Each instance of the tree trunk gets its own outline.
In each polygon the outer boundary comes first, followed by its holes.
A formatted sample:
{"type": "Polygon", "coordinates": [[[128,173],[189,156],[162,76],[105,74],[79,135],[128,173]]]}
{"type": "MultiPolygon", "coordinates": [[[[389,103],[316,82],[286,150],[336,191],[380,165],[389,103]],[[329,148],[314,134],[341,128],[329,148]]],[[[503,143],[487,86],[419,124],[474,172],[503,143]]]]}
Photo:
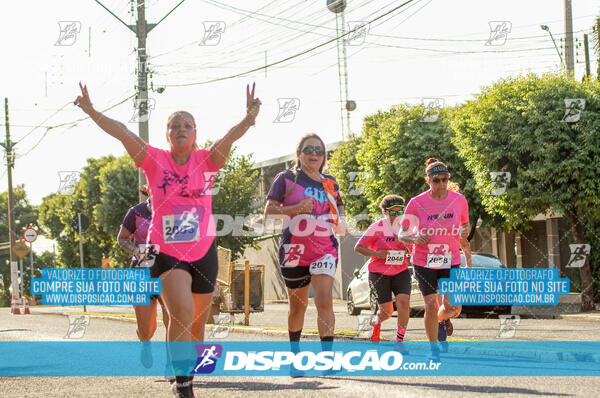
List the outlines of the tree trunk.
{"type": "MultiPolygon", "coordinates": [[[[590,260],[589,256],[586,256],[584,266],[579,269],[581,281],[582,309],[584,311],[588,311],[593,310],[594,304],[594,290],[592,272],[591,274],[590,260]]],[[[581,226],[581,222],[578,221],[582,215],[577,215],[572,211],[567,211],[568,216],[575,243],[580,244],[585,244],[584,240],[583,231],[581,226]]]]}

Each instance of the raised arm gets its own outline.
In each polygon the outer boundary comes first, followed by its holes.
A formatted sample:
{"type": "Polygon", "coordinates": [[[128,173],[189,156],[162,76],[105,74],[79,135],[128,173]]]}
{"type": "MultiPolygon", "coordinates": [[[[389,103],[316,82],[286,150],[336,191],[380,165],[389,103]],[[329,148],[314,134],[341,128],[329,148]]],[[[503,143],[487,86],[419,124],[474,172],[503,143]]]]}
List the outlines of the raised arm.
{"type": "Polygon", "coordinates": [[[259,112],[261,103],[258,98],[254,99],[255,85],[254,82],[251,92],[248,84],[247,87],[247,113],[245,118],[239,123],[230,129],[224,137],[216,141],[210,148],[210,157],[213,164],[218,167],[223,167],[226,162],[232,146],[234,142],[243,136],[251,126],[255,125],[255,119],[259,112]]]}
{"type": "Polygon", "coordinates": [[[129,155],[137,165],[141,165],[144,159],[146,153],[147,147],[146,143],[139,137],[128,129],[124,124],[120,122],[107,117],[93,108],[88,92],[87,87],[79,83],[81,94],[75,101],[75,105],[79,106],[99,127],[110,135],[121,141],[129,155]]]}

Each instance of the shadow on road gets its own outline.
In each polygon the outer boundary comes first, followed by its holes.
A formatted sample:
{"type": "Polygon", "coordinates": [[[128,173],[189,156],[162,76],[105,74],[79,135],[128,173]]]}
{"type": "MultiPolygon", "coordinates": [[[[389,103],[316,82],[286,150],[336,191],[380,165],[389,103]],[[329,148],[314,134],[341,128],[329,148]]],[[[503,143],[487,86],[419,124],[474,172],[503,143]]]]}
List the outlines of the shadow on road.
{"type": "MultiPolygon", "coordinates": [[[[546,391],[542,392],[535,390],[524,388],[500,386],[475,386],[455,385],[426,383],[411,383],[397,382],[386,380],[382,380],[362,378],[343,378],[343,380],[351,380],[366,383],[382,384],[389,386],[424,387],[444,391],[457,391],[487,394],[522,394],[546,396],[571,396],[570,394],[550,393],[546,391]]],[[[324,377],[324,378],[337,379],[339,378],[324,377]]]]}
{"type": "Polygon", "coordinates": [[[233,391],[272,391],[277,390],[281,391],[286,390],[327,390],[336,389],[339,387],[329,386],[325,386],[321,381],[296,381],[292,384],[283,384],[263,382],[215,382],[208,381],[206,382],[194,382],[194,388],[207,389],[205,388],[220,389],[227,389],[233,391]]]}

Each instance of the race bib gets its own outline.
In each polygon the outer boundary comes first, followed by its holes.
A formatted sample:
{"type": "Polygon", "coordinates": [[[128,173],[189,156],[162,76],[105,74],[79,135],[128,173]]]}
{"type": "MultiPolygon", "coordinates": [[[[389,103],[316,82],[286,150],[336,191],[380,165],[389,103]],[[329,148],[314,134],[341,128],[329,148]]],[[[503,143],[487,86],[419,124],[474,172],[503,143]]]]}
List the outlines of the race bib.
{"type": "Polygon", "coordinates": [[[452,256],[450,252],[446,254],[428,254],[427,259],[427,268],[447,269],[451,268],[451,258],[452,256]]]}
{"type": "Polygon", "coordinates": [[[185,211],[179,214],[169,215],[163,216],[163,240],[167,243],[178,243],[198,241],[199,239],[199,225],[202,215],[202,211],[198,212],[196,207],[192,207],[190,211],[185,211]]]}
{"type": "Polygon", "coordinates": [[[310,264],[309,269],[310,274],[312,275],[325,274],[335,278],[336,266],[336,258],[331,254],[327,254],[318,260],[310,264]]]}
{"type": "Polygon", "coordinates": [[[440,269],[447,269],[451,268],[452,255],[449,251],[449,244],[428,244],[427,268],[440,269]]]}
{"type": "Polygon", "coordinates": [[[403,250],[401,251],[389,251],[385,262],[386,265],[401,265],[404,263],[405,251],[403,250]]]}

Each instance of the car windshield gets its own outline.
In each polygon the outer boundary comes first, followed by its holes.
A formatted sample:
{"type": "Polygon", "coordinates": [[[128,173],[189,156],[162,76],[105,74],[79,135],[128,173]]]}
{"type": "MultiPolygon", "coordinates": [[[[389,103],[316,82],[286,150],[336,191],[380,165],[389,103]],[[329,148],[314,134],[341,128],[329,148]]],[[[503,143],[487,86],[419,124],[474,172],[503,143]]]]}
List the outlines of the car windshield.
{"type": "MultiPolygon", "coordinates": [[[[472,263],[473,267],[484,268],[505,268],[504,264],[496,257],[492,255],[488,254],[477,254],[473,253],[472,256],[472,263]]],[[[465,267],[466,263],[464,255],[465,254],[461,254],[461,267],[465,267]]]]}
{"type": "Polygon", "coordinates": [[[368,261],[361,267],[360,271],[360,275],[361,275],[367,272],[368,271],[368,267],[369,261],[368,261]]]}

